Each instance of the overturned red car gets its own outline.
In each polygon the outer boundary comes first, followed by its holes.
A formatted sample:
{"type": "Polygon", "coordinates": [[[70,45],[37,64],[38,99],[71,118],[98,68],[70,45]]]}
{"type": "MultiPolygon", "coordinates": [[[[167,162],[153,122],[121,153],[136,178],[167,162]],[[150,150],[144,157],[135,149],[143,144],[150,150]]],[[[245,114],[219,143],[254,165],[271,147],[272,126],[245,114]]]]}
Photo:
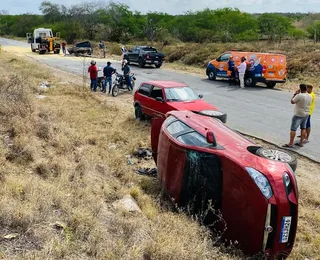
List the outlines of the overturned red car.
{"type": "Polygon", "coordinates": [[[285,259],[291,252],[295,239],[298,217],[298,190],[294,172],[297,166],[296,158],[284,151],[273,149],[266,149],[257,145],[237,132],[229,128],[218,120],[187,111],[170,111],[165,119],[157,118],[152,119],[151,138],[153,155],[158,168],[158,176],[165,191],[180,207],[192,209],[197,213],[206,211],[210,204],[212,209],[206,217],[206,224],[214,224],[215,230],[223,231],[222,238],[228,241],[236,241],[245,254],[254,255],[261,253],[273,259],[285,259]],[[217,211],[223,218],[217,218],[217,211]]]}
{"type": "Polygon", "coordinates": [[[202,95],[197,95],[193,89],[186,84],[172,81],[148,81],[140,84],[134,95],[134,102],[135,118],[142,120],[146,117],[164,117],[167,112],[174,110],[189,110],[196,113],[217,118],[225,123],[227,119],[227,115],[216,108],[216,107],[209,104],[202,100],[201,101],[202,95]]]}

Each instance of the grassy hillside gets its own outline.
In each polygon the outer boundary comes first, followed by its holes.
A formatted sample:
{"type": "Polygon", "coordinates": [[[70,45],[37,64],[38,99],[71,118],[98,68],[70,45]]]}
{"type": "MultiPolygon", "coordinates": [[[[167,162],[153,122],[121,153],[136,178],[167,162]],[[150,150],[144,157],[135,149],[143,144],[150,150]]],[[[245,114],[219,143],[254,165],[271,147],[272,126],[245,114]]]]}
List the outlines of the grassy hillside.
{"type": "MultiPolygon", "coordinates": [[[[138,175],[133,171],[140,167],[154,167],[152,160],[146,161],[133,158],[128,165],[127,155],[131,155],[139,147],[150,147],[150,130],[148,122],[142,123],[134,119],[130,95],[122,95],[117,98],[107,97],[99,93],[93,94],[82,87],[82,81],[80,77],[30,62],[3,51],[0,56],[6,67],[0,67],[0,209],[0,258],[7,259],[202,259],[243,259],[242,255],[233,249],[220,246],[215,235],[193,218],[181,212],[169,202],[163,194],[156,178],[138,175]],[[114,202],[130,194],[137,202],[142,212],[130,212],[114,207],[114,202]],[[44,79],[56,86],[45,91],[37,87],[44,79]]],[[[320,220],[319,216],[320,194],[316,184],[320,181],[320,165],[300,157],[297,175],[300,194],[299,225],[296,246],[290,259],[317,259],[320,248],[320,220]]]]}

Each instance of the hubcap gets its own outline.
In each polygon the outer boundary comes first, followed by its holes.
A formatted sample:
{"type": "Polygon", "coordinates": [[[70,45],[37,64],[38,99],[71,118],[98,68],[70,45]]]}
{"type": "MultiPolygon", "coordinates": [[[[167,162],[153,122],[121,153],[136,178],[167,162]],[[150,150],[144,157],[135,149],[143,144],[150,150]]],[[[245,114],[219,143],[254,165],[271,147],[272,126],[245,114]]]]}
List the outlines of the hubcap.
{"type": "Polygon", "coordinates": [[[214,72],[210,72],[209,76],[211,77],[209,78],[214,78],[214,72]]]}
{"type": "Polygon", "coordinates": [[[292,157],[288,154],[284,152],[278,150],[270,149],[265,149],[261,152],[266,158],[270,159],[283,162],[288,162],[292,160],[292,157]]]}

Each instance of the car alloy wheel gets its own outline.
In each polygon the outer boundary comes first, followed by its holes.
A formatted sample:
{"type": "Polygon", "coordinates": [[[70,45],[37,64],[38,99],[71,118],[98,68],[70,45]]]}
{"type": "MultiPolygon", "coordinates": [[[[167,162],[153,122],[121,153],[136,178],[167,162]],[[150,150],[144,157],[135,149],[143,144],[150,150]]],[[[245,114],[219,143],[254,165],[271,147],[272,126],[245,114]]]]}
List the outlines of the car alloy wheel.
{"type": "Polygon", "coordinates": [[[288,163],[294,172],[296,170],[297,166],[297,161],[295,157],[288,153],[280,150],[275,149],[271,149],[259,148],[256,152],[257,155],[261,157],[285,163],[288,163]]]}

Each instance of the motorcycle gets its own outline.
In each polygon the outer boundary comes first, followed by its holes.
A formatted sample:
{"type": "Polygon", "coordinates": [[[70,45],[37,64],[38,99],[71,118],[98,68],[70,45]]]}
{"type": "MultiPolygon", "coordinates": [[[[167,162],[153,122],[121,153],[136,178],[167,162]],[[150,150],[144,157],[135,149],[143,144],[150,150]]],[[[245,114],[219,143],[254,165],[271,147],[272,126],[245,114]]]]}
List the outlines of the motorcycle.
{"type": "MultiPolygon", "coordinates": [[[[117,97],[120,91],[121,90],[126,90],[131,91],[128,86],[125,78],[123,75],[117,72],[115,72],[116,77],[114,83],[112,90],[112,96],[117,97]]],[[[131,81],[132,87],[133,89],[135,85],[135,82],[136,78],[134,73],[131,73],[129,76],[131,81]]]]}

